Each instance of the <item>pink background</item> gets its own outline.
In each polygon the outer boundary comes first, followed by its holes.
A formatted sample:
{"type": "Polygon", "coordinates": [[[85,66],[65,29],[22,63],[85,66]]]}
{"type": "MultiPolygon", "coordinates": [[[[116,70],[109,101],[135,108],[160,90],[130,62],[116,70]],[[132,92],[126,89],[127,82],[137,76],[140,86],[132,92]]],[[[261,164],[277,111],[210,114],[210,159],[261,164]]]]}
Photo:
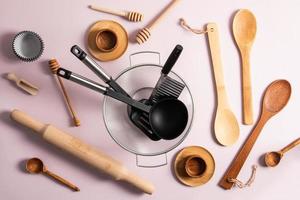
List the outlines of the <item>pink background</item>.
{"type": "Polygon", "coordinates": [[[159,51],[164,61],[177,42],[184,46],[184,51],[174,70],[187,82],[192,92],[195,104],[195,118],[190,134],[180,146],[168,153],[169,165],[152,169],[139,168],[135,166],[135,156],[119,147],[110,137],[105,128],[102,118],[102,96],[94,92],[65,81],[66,86],[82,124],[79,128],[72,127],[60,92],[54,78],[49,72],[47,61],[52,57],[57,58],[62,66],[97,80],[96,76],[68,51],[73,44],[84,46],[86,39],[85,34],[88,27],[97,20],[106,19],[116,20],[126,28],[131,39],[136,30],[144,26],[169,1],[114,0],[110,1],[92,0],[75,0],[51,1],[29,0],[24,1],[10,0],[1,2],[0,13],[0,73],[14,72],[18,75],[40,86],[40,93],[35,97],[25,94],[4,78],[0,79],[0,156],[1,160],[0,173],[0,198],[13,200],[20,199],[132,199],[198,199],[202,198],[219,199],[282,199],[287,196],[292,197],[299,195],[300,159],[300,148],[295,149],[286,155],[278,167],[273,169],[262,167],[259,163],[259,159],[265,152],[280,149],[299,136],[299,94],[300,88],[298,59],[299,55],[299,37],[300,33],[299,10],[300,2],[296,0],[279,1],[259,0],[246,1],[230,0],[225,1],[215,0],[184,0],[153,30],[151,38],[147,43],[140,46],[130,43],[126,52],[120,59],[110,62],[100,63],[113,77],[129,66],[129,54],[145,50],[159,51]],[[239,57],[231,33],[231,23],[234,12],[241,8],[247,8],[253,11],[257,19],[258,25],[257,35],[251,56],[253,89],[254,119],[258,119],[260,99],[266,86],[275,79],[284,78],[290,81],[293,88],[293,93],[288,105],[281,113],[270,120],[263,130],[254,148],[239,175],[239,179],[247,180],[250,175],[252,164],[259,164],[256,180],[252,187],[243,190],[235,189],[224,191],[217,184],[243,142],[253,127],[240,125],[241,132],[238,142],[231,147],[222,147],[214,141],[211,126],[215,105],[215,91],[205,35],[195,35],[184,30],[178,24],[179,18],[184,17],[192,27],[201,27],[209,22],[216,22],[219,27],[224,75],[230,104],[240,123],[241,121],[241,102],[239,57]],[[139,193],[126,185],[115,182],[105,175],[98,172],[41,140],[31,132],[13,123],[8,116],[12,108],[18,108],[43,121],[51,123],[95,146],[122,162],[131,170],[153,182],[157,189],[152,196],[139,193]],[[192,188],[181,185],[172,174],[172,159],[179,150],[190,145],[199,145],[208,149],[214,156],[216,163],[215,173],[210,182],[200,187],[192,188]],[[31,30],[39,33],[44,40],[46,47],[43,55],[38,61],[30,63],[21,62],[12,54],[11,43],[13,35],[22,30],[31,30]],[[73,182],[81,188],[80,192],[75,193],[40,175],[30,175],[24,172],[24,160],[34,156],[40,157],[51,170],[73,182]],[[130,23],[118,17],[91,11],[87,7],[90,3],[117,9],[136,10],[145,14],[145,20],[141,23],[130,23]]]}

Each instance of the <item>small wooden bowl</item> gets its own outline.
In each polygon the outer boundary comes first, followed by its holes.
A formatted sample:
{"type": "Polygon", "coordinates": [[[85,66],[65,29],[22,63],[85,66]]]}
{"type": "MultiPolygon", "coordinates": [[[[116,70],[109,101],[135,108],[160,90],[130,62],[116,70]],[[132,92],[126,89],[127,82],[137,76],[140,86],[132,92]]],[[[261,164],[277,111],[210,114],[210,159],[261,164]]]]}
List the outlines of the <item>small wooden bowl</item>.
{"type": "Polygon", "coordinates": [[[108,20],[101,20],[103,21],[98,21],[91,26],[88,31],[88,50],[91,55],[98,60],[103,61],[109,61],[114,60],[118,58],[123,55],[127,48],[128,44],[128,36],[126,30],[118,23],[114,21],[108,20]]]}
{"type": "Polygon", "coordinates": [[[105,30],[100,30],[97,34],[95,40],[95,42],[99,50],[105,52],[110,52],[114,50],[117,46],[118,42],[118,39],[116,33],[114,31],[107,29],[103,29],[105,30]]]}
{"type": "Polygon", "coordinates": [[[212,156],[209,151],[208,151],[202,147],[198,146],[190,146],[181,150],[176,156],[174,163],[174,168],[175,174],[179,181],[188,186],[194,187],[202,185],[206,183],[210,180],[214,173],[215,167],[215,162],[212,156]]]}
{"type": "Polygon", "coordinates": [[[188,176],[195,178],[201,177],[205,172],[207,168],[207,165],[204,159],[197,155],[192,155],[187,158],[185,162],[185,170],[188,176]]]}

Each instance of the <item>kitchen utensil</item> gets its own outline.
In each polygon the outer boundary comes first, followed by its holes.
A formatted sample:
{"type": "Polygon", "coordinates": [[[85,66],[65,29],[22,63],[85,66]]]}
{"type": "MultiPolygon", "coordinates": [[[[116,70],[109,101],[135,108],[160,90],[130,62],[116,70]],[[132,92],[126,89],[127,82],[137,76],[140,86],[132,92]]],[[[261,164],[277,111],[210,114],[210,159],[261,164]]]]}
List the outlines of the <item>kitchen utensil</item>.
{"type": "Polygon", "coordinates": [[[171,9],[172,8],[180,1],[178,0],[172,0],[169,4],[154,20],[149,24],[138,32],[136,36],[136,40],[138,44],[141,44],[147,41],[148,40],[155,25],[157,25],[166,15],[171,9]]]}
{"type": "Polygon", "coordinates": [[[20,32],[14,37],[12,47],[13,47],[13,51],[16,56],[23,61],[29,62],[33,61],[37,59],[42,55],[44,48],[44,44],[42,39],[37,33],[30,31],[23,31],[21,32],[20,32]]]}
{"type": "Polygon", "coordinates": [[[103,61],[109,61],[114,60],[118,58],[123,55],[127,48],[128,44],[128,36],[126,30],[118,23],[114,21],[108,20],[102,20],[98,21],[91,26],[88,31],[88,50],[92,56],[98,60],[103,61]]]}
{"type": "MultiPolygon", "coordinates": [[[[194,105],[192,95],[187,85],[181,77],[172,71],[167,75],[175,80],[184,84],[185,86],[181,94],[178,98],[180,100],[184,103],[188,111],[188,122],[185,129],[180,136],[172,140],[164,140],[154,141],[144,134],[141,134],[140,129],[133,125],[128,116],[128,112],[127,105],[121,102],[105,96],[102,109],[105,126],[112,139],[120,146],[127,151],[133,153],[136,157],[136,165],[140,167],[158,167],[168,164],[167,153],[182,143],[187,136],[192,125],[194,113],[194,105]]],[[[128,68],[115,77],[115,81],[127,91],[130,96],[135,99],[148,99],[153,90],[153,86],[157,83],[157,79],[161,74],[160,58],[159,53],[146,51],[144,52],[138,52],[130,55],[130,68],[128,68]]]]}
{"type": "Polygon", "coordinates": [[[49,62],[49,66],[51,71],[57,79],[61,88],[63,96],[65,97],[64,99],[73,120],[75,126],[80,126],[80,121],[75,112],[71,104],[70,99],[67,93],[64,85],[62,79],[58,76],[56,74],[57,70],[61,67],[56,59],[51,59],[49,62]]]}
{"type": "Polygon", "coordinates": [[[294,141],[279,151],[277,151],[269,152],[265,154],[265,164],[269,167],[274,167],[278,165],[280,163],[281,159],[286,152],[290,150],[296,146],[300,144],[300,138],[298,138],[298,139],[294,141]]]}
{"type": "Polygon", "coordinates": [[[118,11],[106,8],[105,8],[98,6],[90,5],[89,8],[90,8],[97,11],[106,13],[123,17],[128,20],[133,22],[137,22],[142,21],[143,17],[143,14],[136,12],[132,12],[118,11]]]}
{"type": "Polygon", "coordinates": [[[50,177],[69,187],[70,188],[75,191],[80,191],[80,189],[76,186],[70,182],[57,175],[52,172],[48,170],[41,160],[38,158],[32,158],[28,160],[27,159],[26,165],[26,169],[29,173],[36,174],[42,173],[49,176],[50,177]]]}
{"type": "MultiPolygon", "coordinates": [[[[108,75],[101,66],[100,66],[82,50],[79,46],[75,45],[71,48],[72,55],[73,54],[74,55],[80,60],[89,68],[102,80],[114,89],[115,91],[130,97],[127,93],[127,92],[122,89],[123,88],[113,80],[111,76],[108,75]]],[[[131,106],[129,106],[128,109],[129,116],[132,122],[141,130],[152,139],[156,140],[160,139],[153,132],[149,123],[149,118],[148,114],[144,115],[143,112],[138,109],[131,109],[131,106]]],[[[141,103],[145,103],[147,101],[141,101],[141,103]]]]}
{"type": "Polygon", "coordinates": [[[276,80],[269,85],[266,90],[264,96],[262,104],[262,109],[260,117],[255,127],[241,148],[225,174],[221,180],[219,184],[222,188],[227,189],[231,189],[233,183],[228,181],[231,178],[235,179],[238,175],[251,150],[255,143],[263,127],[268,120],[284,108],[286,104],[287,104],[291,94],[291,86],[289,82],[285,80],[276,80]]]}
{"type": "Polygon", "coordinates": [[[225,146],[231,145],[235,143],[238,139],[239,135],[239,126],[235,116],[231,110],[228,102],[225,87],[222,68],[221,55],[217,25],[214,23],[208,23],[207,28],[208,38],[210,50],[211,60],[213,68],[217,93],[217,108],[214,125],[215,136],[219,143],[225,146]]]}
{"type": "Polygon", "coordinates": [[[202,147],[198,146],[190,146],[181,150],[176,156],[174,163],[174,168],[175,174],[179,181],[188,186],[194,187],[202,185],[208,182],[212,177],[214,173],[215,167],[215,162],[213,157],[208,150],[202,147]]]}
{"type": "Polygon", "coordinates": [[[129,97],[129,96],[126,91],[123,90],[122,87],[113,80],[112,77],[107,74],[104,69],[95,62],[91,57],[87,55],[85,51],[82,50],[79,46],[75,45],[71,47],[71,53],[77,57],[80,60],[91,70],[102,80],[107,84],[113,89],[117,92],[118,92],[125,95],[129,97]]]}
{"type": "MultiPolygon", "coordinates": [[[[162,70],[161,75],[151,95],[147,100],[145,98],[139,101],[151,105],[157,102],[163,98],[178,98],[185,85],[171,78],[167,77],[167,75],[171,70],[181,53],[183,48],[181,45],[176,45],[172,52],[169,56],[162,70]]],[[[155,135],[152,130],[149,121],[149,116],[145,113],[137,109],[131,108],[133,107],[128,107],[129,117],[133,123],[151,139],[156,141],[162,139],[155,135]]]]}
{"type": "Polygon", "coordinates": [[[6,77],[7,79],[12,81],[16,83],[17,87],[18,87],[23,90],[32,95],[37,95],[38,91],[38,87],[35,86],[29,82],[21,78],[17,77],[17,75],[11,72],[12,73],[8,73],[6,77]]]}
{"type": "Polygon", "coordinates": [[[175,47],[169,56],[167,60],[162,69],[160,78],[155,86],[151,95],[148,100],[151,102],[156,102],[160,100],[160,98],[169,97],[174,98],[178,98],[180,94],[184,87],[185,86],[181,83],[169,77],[167,77],[168,73],[169,73],[179,57],[183,49],[184,48],[180,45],[176,45],[175,47]]]}
{"type": "Polygon", "coordinates": [[[131,172],[118,161],[114,159],[95,148],[85,143],[79,139],[71,135],[60,130],[49,124],[45,124],[34,119],[23,112],[18,110],[13,110],[11,113],[11,119],[31,129],[40,135],[44,139],[47,141],[77,157],[88,164],[112,176],[116,180],[121,181],[125,181],[133,185],[137,188],[146,193],[152,194],[154,190],[154,186],[149,182],[139,177],[131,172]]]}
{"type": "Polygon", "coordinates": [[[241,9],[235,14],[232,25],[233,33],[236,43],[239,49],[242,61],[242,78],[243,114],[243,123],[248,125],[253,123],[252,94],[250,64],[250,51],[255,38],[256,32],[256,21],[255,17],[252,12],[246,9],[241,9]]]}
{"type": "Polygon", "coordinates": [[[149,114],[149,120],[151,128],[155,134],[164,139],[170,140],[176,138],[182,133],[185,128],[187,124],[188,118],[188,114],[186,106],[182,102],[178,100],[173,98],[165,99],[156,103],[152,106],[147,105],[133,99],[121,93],[119,93],[111,89],[112,88],[105,87],[95,82],[84,77],[62,68],[59,68],[57,72],[58,75],[67,79],[75,82],[81,85],[123,102],[127,104],[143,111],[149,114]]]}

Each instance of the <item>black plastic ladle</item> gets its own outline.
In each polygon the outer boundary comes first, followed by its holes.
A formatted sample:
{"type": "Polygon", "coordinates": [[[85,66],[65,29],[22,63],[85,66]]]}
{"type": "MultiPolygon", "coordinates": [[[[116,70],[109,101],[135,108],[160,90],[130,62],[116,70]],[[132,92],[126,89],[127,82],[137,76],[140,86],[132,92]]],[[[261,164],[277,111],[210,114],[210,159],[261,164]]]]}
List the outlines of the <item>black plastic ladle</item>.
{"type": "Polygon", "coordinates": [[[74,73],[70,71],[60,67],[57,71],[57,75],[77,83],[81,85],[108,96],[132,106],[149,114],[149,122],[152,129],[154,133],[158,136],[163,139],[170,140],[175,138],[179,136],[184,130],[187,124],[188,120],[188,112],[186,107],[183,102],[177,99],[171,98],[162,100],[158,102],[151,106],[144,104],[129,97],[121,93],[115,91],[108,87],[106,87],[95,82],[80,75],[74,73]]]}

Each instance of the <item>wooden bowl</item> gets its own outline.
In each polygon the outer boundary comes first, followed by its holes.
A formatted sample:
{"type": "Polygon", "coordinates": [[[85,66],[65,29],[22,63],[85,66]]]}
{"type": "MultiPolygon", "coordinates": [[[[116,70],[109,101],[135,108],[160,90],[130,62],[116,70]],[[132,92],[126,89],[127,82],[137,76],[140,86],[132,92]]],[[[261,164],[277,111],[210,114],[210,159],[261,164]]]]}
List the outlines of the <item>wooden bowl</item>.
{"type": "Polygon", "coordinates": [[[113,31],[106,29],[102,30],[100,30],[97,34],[95,40],[95,42],[99,50],[105,52],[110,52],[114,50],[117,46],[118,40],[116,33],[113,32],[113,31]]]}
{"type": "Polygon", "coordinates": [[[98,60],[103,61],[107,61],[114,60],[118,58],[123,55],[127,48],[128,44],[128,36],[126,30],[118,23],[114,21],[107,20],[103,20],[97,22],[92,25],[88,31],[88,50],[91,55],[98,60]]]}
{"type": "Polygon", "coordinates": [[[183,149],[178,153],[175,160],[174,165],[175,174],[179,181],[188,186],[194,187],[202,185],[206,183],[210,180],[214,173],[215,167],[215,162],[211,154],[207,150],[202,147],[198,146],[191,146],[183,149]]]}

